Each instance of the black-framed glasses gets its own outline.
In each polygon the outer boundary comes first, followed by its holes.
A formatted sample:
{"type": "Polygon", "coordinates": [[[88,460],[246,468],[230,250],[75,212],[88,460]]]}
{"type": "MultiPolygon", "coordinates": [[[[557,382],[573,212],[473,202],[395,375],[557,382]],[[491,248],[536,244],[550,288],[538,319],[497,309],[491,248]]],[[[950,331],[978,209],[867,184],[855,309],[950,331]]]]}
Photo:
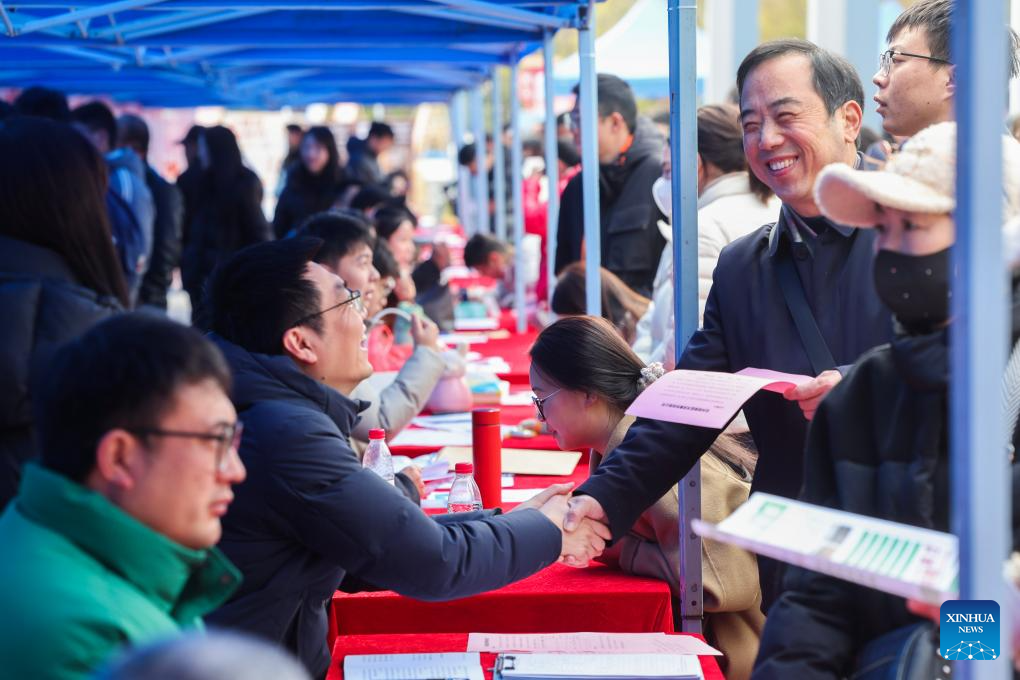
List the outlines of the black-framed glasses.
{"type": "Polygon", "coordinates": [[[239,421],[232,424],[226,424],[222,426],[222,431],[218,433],[171,430],[149,427],[128,428],[128,431],[142,437],[154,436],[159,437],[167,437],[190,438],[216,442],[216,470],[220,473],[226,472],[229,459],[227,455],[231,450],[238,452],[243,432],[243,423],[239,421]]]}
{"type": "Polygon", "coordinates": [[[350,296],[347,299],[317,312],[302,317],[295,321],[293,326],[298,326],[306,324],[307,322],[332,310],[353,303],[357,311],[363,315],[365,314],[365,309],[364,304],[361,298],[361,292],[356,290],[352,290],[346,286],[343,286],[350,296]]]}
{"type": "Polygon", "coordinates": [[[918,58],[942,64],[951,65],[950,61],[928,55],[916,54],[893,49],[889,49],[880,54],[880,70],[883,75],[888,77],[891,72],[894,56],[898,56],[918,58]]]}
{"type": "Polygon", "coordinates": [[[539,418],[543,421],[547,420],[544,413],[544,406],[545,402],[560,392],[562,388],[549,394],[542,398],[532,395],[531,399],[538,412],[539,418]]]}

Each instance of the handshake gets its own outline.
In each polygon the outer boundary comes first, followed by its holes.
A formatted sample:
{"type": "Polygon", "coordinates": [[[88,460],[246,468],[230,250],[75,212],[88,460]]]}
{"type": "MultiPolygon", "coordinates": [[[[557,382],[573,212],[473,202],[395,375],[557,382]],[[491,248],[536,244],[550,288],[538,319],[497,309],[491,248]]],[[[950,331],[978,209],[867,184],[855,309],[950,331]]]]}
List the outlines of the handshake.
{"type": "Polygon", "coordinates": [[[513,511],[532,508],[539,510],[560,529],[562,536],[560,562],[573,567],[586,567],[590,561],[602,554],[607,541],[611,540],[611,533],[607,525],[608,519],[598,501],[588,496],[571,497],[570,492],[574,483],[565,483],[552,485],[528,501],[517,506],[513,511]]]}

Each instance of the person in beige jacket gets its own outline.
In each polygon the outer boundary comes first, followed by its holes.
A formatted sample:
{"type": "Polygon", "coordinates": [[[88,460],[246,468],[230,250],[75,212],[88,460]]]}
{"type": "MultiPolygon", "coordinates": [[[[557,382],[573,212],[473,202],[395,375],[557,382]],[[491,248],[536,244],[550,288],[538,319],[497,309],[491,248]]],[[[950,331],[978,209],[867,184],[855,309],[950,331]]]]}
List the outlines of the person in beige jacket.
{"type": "MultiPolygon", "coordinates": [[[[530,378],[538,414],[563,450],[591,449],[590,465],[593,470],[622,440],[634,419],[624,413],[640,392],[662,374],[662,365],[647,366],[629,347],[612,324],[600,317],[572,316],[561,319],[542,331],[531,350],[530,378]]],[[[764,622],[756,561],[752,553],[707,539],[703,542],[704,628],[707,639],[725,654],[721,664],[729,680],[746,680],[750,675],[764,622]]],[[[678,492],[676,486],[641,516],[627,535],[618,538],[598,559],[629,573],[658,578],[669,583],[675,599],[680,596],[678,492]]],[[[739,438],[724,433],[701,460],[702,488],[702,518],[719,523],[748,497],[754,457],[739,438]]]]}
{"type": "MultiPolygon", "coordinates": [[[[742,132],[736,107],[729,105],[706,105],[698,109],[698,250],[699,324],[703,314],[718,257],[724,247],[739,238],[778,218],[780,202],[765,185],[748,173],[742,143],[742,132]]],[[[668,243],[663,250],[653,286],[653,304],[639,322],[637,337],[633,344],[635,352],[646,361],[659,361],[671,369],[674,363],[673,274],[672,227],[667,221],[659,221],[659,229],[668,243]]],[[[653,186],[653,197],[661,212],[669,218],[672,210],[670,156],[667,146],[663,161],[663,175],[653,186]]]]}

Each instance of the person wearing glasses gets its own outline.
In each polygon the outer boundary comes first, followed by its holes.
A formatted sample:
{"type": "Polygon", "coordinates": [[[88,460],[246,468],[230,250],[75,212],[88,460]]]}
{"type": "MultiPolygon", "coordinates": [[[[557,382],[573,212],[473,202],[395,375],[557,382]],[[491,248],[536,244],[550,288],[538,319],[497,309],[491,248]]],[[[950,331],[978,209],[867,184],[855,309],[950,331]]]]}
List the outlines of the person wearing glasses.
{"type": "Polygon", "coordinates": [[[229,395],[232,377],[221,353],[194,329],[149,315],[121,315],[105,321],[61,348],[47,367],[47,381],[33,394],[38,460],[26,464],[18,495],[0,518],[0,541],[6,558],[0,561],[0,653],[4,677],[64,680],[85,678],[122,648],[177,634],[181,629],[202,628],[201,617],[225,601],[237,586],[241,575],[214,546],[222,536],[221,522],[233,499],[232,487],[244,481],[246,472],[236,450],[242,431],[229,395]]]}
{"type": "MultiPolygon", "coordinates": [[[[370,430],[378,428],[385,430],[387,439],[394,437],[418,415],[445,371],[446,365],[438,338],[439,330],[435,324],[416,315],[411,318],[411,335],[415,345],[413,352],[403,361],[395,378],[387,384],[369,379],[358,384],[351,396],[369,404],[352,431],[352,437],[357,451],[362,454],[367,446],[370,430]]],[[[324,243],[314,260],[343,279],[349,287],[362,293],[366,315],[369,319],[383,309],[383,296],[379,286],[381,277],[373,262],[373,249],[376,239],[371,236],[369,224],[359,217],[335,212],[324,212],[312,216],[300,229],[299,234],[322,239],[324,243]]],[[[418,502],[424,489],[418,469],[412,466],[397,475],[397,480],[405,494],[414,502],[418,502]]]]}
{"type": "MultiPolygon", "coordinates": [[[[954,0],[919,0],[899,15],[887,33],[887,50],[881,54],[879,69],[871,79],[878,89],[874,97],[885,132],[898,137],[910,137],[934,123],[954,121],[955,71],[950,55],[950,29],[954,0]]],[[[1016,77],[1018,69],[1017,50],[1020,43],[1015,32],[1007,28],[1010,79],[1016,77]]]]}
{"type": "MultiPolygon", "coordinates": [[[[595,471],[603,460],[609,459],[636,419],[624,413],[642,391],[664,373],[662,363],[645,364],[628,345],[614,325],[602,317],[580,315],[562,318],[543,330],[531,348],[530,379],[536,411],[562,450],[591,450],[589,469],[595,471]]],[[[746,680],[750,674],[765,618],[760,610],[761,594],[755,557],[746,551],[707,539],[702,543],[706,639],[723,653],[722,669],[729,680],[746,680]]],[[[674,597],[682,597],[680,550],[680,523],[677,484],[643,513],[625,535],[619,537],[597,560],[629,573],[661,579],[669,584],[674,597]]],[[[723,433],[701,459],[703,519],[718,523],[748,498],[755,457],[746,445],[749,436],[723,433]]]]}
{"type": "Polygon", "coordinates": [[[248,470],[248,481],[238,489],[235,506],[225,521],[221,548],[245,576],[237,595],[206,619],[212,624],[253,633],[287,647],[300,658],[314,678],[324,678],[329,664],[326,606],[345,575],[421,600],[446,600],[484,592],[528,576],[583,545],[601,553],[607,531],[591,523],[566,539],[560,528],[566,511],[568,485],[553,486],[516,511],[498,517],[491,511],[440,516],[434,520],[374,472],[364,469],[348,442],[362,404],[350,398],[353,388],[372,374],[365,347],[364,313],[359,307],[360,293],[314,260],[324,243],[319,239],[300,237],[250,246],[228,259],[213,277],[210,291],[214,337],[232,368],[235,380],[234,403],[247,431],[239,453],[248,470]]]}

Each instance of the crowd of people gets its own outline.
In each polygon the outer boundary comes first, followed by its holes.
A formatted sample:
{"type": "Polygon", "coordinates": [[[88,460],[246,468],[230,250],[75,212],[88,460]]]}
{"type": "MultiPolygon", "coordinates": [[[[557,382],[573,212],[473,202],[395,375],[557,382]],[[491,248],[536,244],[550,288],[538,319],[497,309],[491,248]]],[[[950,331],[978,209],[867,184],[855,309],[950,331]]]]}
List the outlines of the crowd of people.
{"type": "MultiPolygon", "coordinates": [[[[144,120],[92,101],[71,110],[63,94],[37,87],[25,89],[0,118],[0,311],[8,323],[0,366],[9,383],[0,406],[0,541],[10,558],[0,562],[0,658],[13,678],[223,677],[223,668],[251,667],[245,677],[324,678],[329,662],[326,605],[335,589],[382,588],[424,600],[448,600],[499,588],[559,561],[577,567],[596,559],[630,573],[661,578],[680,595],[678,481],[700,464],[703,517],[721,521],[756,490],[920,527],[949,531],[948,362],[956,165],[953,68],[948,36],[953,0],[919,0],[895,20],[872,81],[887,140],[866,140],[864,85],[850,62],[806,40],[786,39],[757,45],[737,69],[735,102],[702,106],[697,115],[699,329],[679,354],[674,346],[670,157],[660,126],[643,116],[626,81],[600,73],[597,85],[603,317],[586,316],[583,212],[576,109],[560,118],[560,191],[562,195],[551,321],[529,349],[536,414],[563,450],[590,449],[590,477],[578,489],[556,484],[506,514],[490,510],[429,517],[421,511],[422,480],[413,465],[389,482],[360,464],[371,429],[393,437],[419,413],[455,357],[438,339],[453,310],[444,274],[453,258],[442,242],[420,253],[403,173],[384,174],[377,158],[394,143],[394,130],[380,121],[346,145],[346,164],[329,128],[289,129],[290,147],[273,220],[262,213],[263,188],[228,127],[193,127],[182,141],[189,166],[171,185],[148,164],[149,132],[144,120]],[[782,394],[761,392],[722,430],[626,416],[637,395],[672,368],[732,372],[749,366],[814,377],[782,394]],[[178,267],[193,308],[192,328],[166,319],[167,295],[178,267]],[[371,380],[379,369],[397,373],[388,385],[371,380]],[[201,636],[206,625],[231,632],[201,636]]],[[[937,629],[916,603],[707,540],[703,542],[705,627],[729,679],[844,678],[872,659],[872,648],[913,638],[908,663],[935,678],[937,629]]],[[[464,246],[464,265],[498,284],[496,296],[505,305],[514,298],[512,247],[480,232],[464,246]]],[[[1020,144],[1003,129],[1003,231],[1020,234],[1020,144]]],[[[1017,71],[1017,37],[1009,30],[1011,78],[1017,71]]],[[[459,161],[478,173],[474,152],[465,146],[459,161]]],[[[1001,475],[1018,472],[1004,456],[1001,475]]],[[[1006,252],[1004,272],[1020,255],[1006,252]]]]}

